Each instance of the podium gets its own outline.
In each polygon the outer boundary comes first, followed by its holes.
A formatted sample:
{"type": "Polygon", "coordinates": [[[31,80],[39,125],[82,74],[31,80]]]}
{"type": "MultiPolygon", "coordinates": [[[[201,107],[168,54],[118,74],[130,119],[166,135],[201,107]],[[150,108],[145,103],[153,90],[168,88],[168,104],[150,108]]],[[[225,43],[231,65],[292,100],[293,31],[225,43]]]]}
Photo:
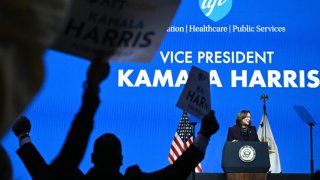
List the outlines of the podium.
{"type": "Polygon", "coordinates": [[[267,174],[266,174],[269,170],[270,166],[270,162],[267,142],[253,142],[247,141],[245,142],[226,142],[223,149],[222,162],[222,168],[225,173],[227,173],[227,180],[267,180],[267,174]]]}

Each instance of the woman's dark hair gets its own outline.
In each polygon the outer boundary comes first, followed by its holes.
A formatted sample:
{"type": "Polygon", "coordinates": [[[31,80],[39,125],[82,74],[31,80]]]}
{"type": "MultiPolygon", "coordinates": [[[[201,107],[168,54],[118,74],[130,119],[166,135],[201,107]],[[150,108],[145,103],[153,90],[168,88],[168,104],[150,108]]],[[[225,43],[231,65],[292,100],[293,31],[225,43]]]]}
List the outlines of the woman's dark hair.
{"type": "MultiPolygon", "coordinates": [[[[241,110],[238,114],[236,118],[236,124],[240,126],[242,125],[242,121],[245,117],[246,119],[247,114],[250,113],[251,114],[249,110],[241,110]]],[[[251,120],[249,125],[250,127],[251,125],[251,120]]]]}

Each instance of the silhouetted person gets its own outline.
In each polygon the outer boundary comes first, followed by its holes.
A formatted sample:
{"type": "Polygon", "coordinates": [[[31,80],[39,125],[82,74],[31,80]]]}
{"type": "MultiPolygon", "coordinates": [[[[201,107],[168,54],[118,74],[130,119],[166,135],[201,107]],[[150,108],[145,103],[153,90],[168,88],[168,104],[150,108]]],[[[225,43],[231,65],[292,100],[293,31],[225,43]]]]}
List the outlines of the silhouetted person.
{"type": "Polygon", "coordinates": [[[171,165],[157,171],[150,173],[146,173],[141,171],[137,165],[129,167],[126,171],[125,175],[123,177],[120,173],[119,170],[122,163],[122,152],[121,143],[119,139],[114,135],[109,133],[104,134],[96,139],[94,146],[94,150],[92,154],[92,160],[94,167],[90,169],[87,175],[90,180],[103,180],[101,179],[110,180],[119,180],[117,179],[133,180],[182,180],[186,179],[196,166],[204,159],[205,151],[211,136],[219,130],[219,125],[216,119],[213,110],[209,113],[203,118],[200,131],[195,139],[193,144],[171,165]]]}
{"type": "Polygon", "coordinates": [[[6,152],[2,146],[1,144],[0,146],[0,179],[3,180],[12,180],[12,169],[11,165],[10,160],[6,152]]]}
{"type": "Polygon", "coordinates": [[[227,141],[237,142],[238,141],[259,141],[257,134],[256,127],[251,125],[251,115],[250,111],[246,110],[241,110],[238,114],[236,118],[236,124],[228,129],[227,141]]]}
{"type": "Polygon", "coordinates": [[[67,16],[69,11],[70,0],[36,0],[28,1],[0,0],[0,20],[1,24],[0,33],[0,90],[0,140],[6,132],[11,126],[16,117],[25,109],[32,99],[38,92],[43,82],[44,78],[43,57],[48,47],[52,45],[53,41],[60,31],[64,20],[67,16]]]}
{"type": "Polygon", "coordinates": [[[320,170],[317,170],[314,175],[314,178],[312,179],[316,180],[320,180],[320,170]]]}
{"type": "MultiPolygon", "coordinates": [[[[219,128],[213,110],[202,120],[200,131],[195,139],[193,144],[175,161],[175,163],[155,172],[147,173],[142,172],[138,166],[133,166],[128,168],[124,176],[119,171],[122,161],[122,152],[120,140],[114,134],[104,134],[95,141],[94,150],[92,154],[92,161],[94,165],[87,174],[87,179],[97,180],[102,179],[106,180],[111,179],[142,180],[185,179],[199,163],[204,157],[205,151],[210,139],[211,135],[215,133],[219,128]]],[[[27,168],[31,175],[35,179],[43,179],[43,177],[49,176],[54,179],[83,179],[84,177],[77,167],[82,157],[87,145],[89,135],[92,131],[93,117],[99,103],[97,92],[99,88],[93,84],[98,85],[104,78],[102,78],[94,82],[89,81],[85,87],[87,87],[83,97],[83,103],[81,109],[76,118],[68,135],[67,140],[63,147],[63,149],[56,160],[47,169],[46,164],[40,154],[30,142],[29,131],[18,132],[15,130],[21,128],[13,128],[15,134],[19,137],[21,146],[17,152],[27,168]],[[33,160],[38,158],[38,162],[33,160]]],[[[103,77],[92,70],[96,66],[92,64],[89,69],[88,80],[92,77],[103,77]]],[[[19,127],[19,122],[16,126],[19,127]]]]}
{"type": "Polygon", "coordinates": [[[77,114],[68,133],[67,138],[57,158],[49,165],[48,165],[32,143],[29,134],[31,128],[30,121],[25,117],[21,117],[14,125],[12,129],[16,136],[19,138],[20,146],[17,153],[22,160],[28,171],[33,179],[40,179],[44,180],[51,179],[83,179],[85,177],[78,167],[83,157],[93,126],[93,121],[94,115],[100,103],[100,100],[98,95],[100,83],[108,76],[109,70],[109,64],[97,61],[93,61],[90,66],[87,75],[87,80],[84,85],[85,91],[82,98],[82,104],[80,110],[77,114]]]}
{"type": "Polygon", "coordinates": [[[94,147],[93,152],[91,156],[91,160],[94,165],[94,167],[90,169],[87,175],[90,179],[94,180],[105,179],[115,180],[119,179],[123,179],[123,176],[119,171],[122,164],[123,157],[122,154],[122,146],[120,141],[115,135],[110,133],[106,133],[97,138],[94,143],[94,147]]]}

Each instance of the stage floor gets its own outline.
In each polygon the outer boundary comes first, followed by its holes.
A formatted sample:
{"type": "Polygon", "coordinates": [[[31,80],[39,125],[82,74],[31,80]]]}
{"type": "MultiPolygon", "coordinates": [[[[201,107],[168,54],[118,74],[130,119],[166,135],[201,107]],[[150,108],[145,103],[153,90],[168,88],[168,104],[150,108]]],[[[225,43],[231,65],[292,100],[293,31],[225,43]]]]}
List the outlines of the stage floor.
{"type": "MultiPolygon", "coordinates": [[[[268,174],[267,176],[267,180],[311,180],[310,175],[311,174],[268,174]]],[[[196,180],[226,180],[226,174],[222,173],[203,173],[201,174],[196,174],[195,179],[196,180]]],[[[191,175],[186,179],[188,180],[192,180],[192,176],[191,175]]]]}

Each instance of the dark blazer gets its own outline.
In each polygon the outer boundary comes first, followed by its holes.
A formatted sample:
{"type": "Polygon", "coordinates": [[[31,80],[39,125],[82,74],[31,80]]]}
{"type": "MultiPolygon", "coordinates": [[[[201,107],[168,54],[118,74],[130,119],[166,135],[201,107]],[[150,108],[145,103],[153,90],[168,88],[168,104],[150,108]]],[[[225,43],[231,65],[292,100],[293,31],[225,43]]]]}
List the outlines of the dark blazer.
{"type": "Polygon", "coordinates": [[[192,145],[173,163],[174,164],[169,165],[164,168],[154,172],[150,173],[148,173],[142,172],[138,166],[132,166],[127,169],[125,175],[125,180],[185,180],[196,167],[203,159],[204,157],[204,153],[202,153],[199,149],[192,145]]]}
{"type": "Polygon", "coordinates": [[[148,173],[142,172],[139,166],[135,165],[127,168],[125,174],[123,175],[118,172],[111,172],[100,170],[95,169],[94,167],[89,170],[86,177],[90,180],[185,180],[196,167],[204,158],[204,153],[197,148],[193,145],[191,145],[174,163],[154,172],[148,173]]]}
{"type": "Polygon", "coordinates": [[[76,116],[69,131],[65,142],[59,154],[55,160],[49,165],[45,161],[41,155],[32,143],[28,143],[20,147],[17,151],[17,153],[23,162],[32,178],[36,180],[66,179],[84,179],[84,175],[78,168],[86,149],[90,134],[93,128],[93,118],[96,111],[100,103],[100,100],[97,93],[86,90],[84,94],[83,93],[82,104],[80,110],[76,116]]]}
{"type": "Polygon", "coordinates": [[[45,179],[48,175],[49,177],[49,166],[45,161],[39,152],[36,148],[32,143],[26,143],[17,150],[16,152],[20,158],[23,162],[28,171],[32,178],[32,179],[36,180],[45,179]]]}
{"type": "Polygon", "coordinates": [[[250,126],[248,132],[248,136],[243,136],[241,132],[241,127],[239,125],[235,125],[231,127],[230,126],[228,130],[227,141],[231,141],[235,140],[242,141],[259,141],[257,134],[256,127],[254,126],[250,126]]]}
{"type": "Polygon", "coordinates": [[[127,169],[124,175],[123,175],[118,172],[108,172],[108,170],[99,170],[94,167],[89,170],[87,174],[87,179],[90,180],[185,180],[196,167],[204,158],[204,154],[197,148],[193,145],[191,145],[174,163],[154,172],[149,173],[142,172],[138,165],[131,166],[127,169]]]}
{"type": "Polygon", "coordinates": [[[67,165],[64,169],[58,161],[54,162],[50,165],[46,163],[42,156],[36,148],[32,143],[27,143],[18,149],[17,152],[18,155],[23,162],[33,180],[46,180],[67,179],[72,179],[83,180],[84,176],[82,172],[76,167],[67,167],[67,165]]]}

